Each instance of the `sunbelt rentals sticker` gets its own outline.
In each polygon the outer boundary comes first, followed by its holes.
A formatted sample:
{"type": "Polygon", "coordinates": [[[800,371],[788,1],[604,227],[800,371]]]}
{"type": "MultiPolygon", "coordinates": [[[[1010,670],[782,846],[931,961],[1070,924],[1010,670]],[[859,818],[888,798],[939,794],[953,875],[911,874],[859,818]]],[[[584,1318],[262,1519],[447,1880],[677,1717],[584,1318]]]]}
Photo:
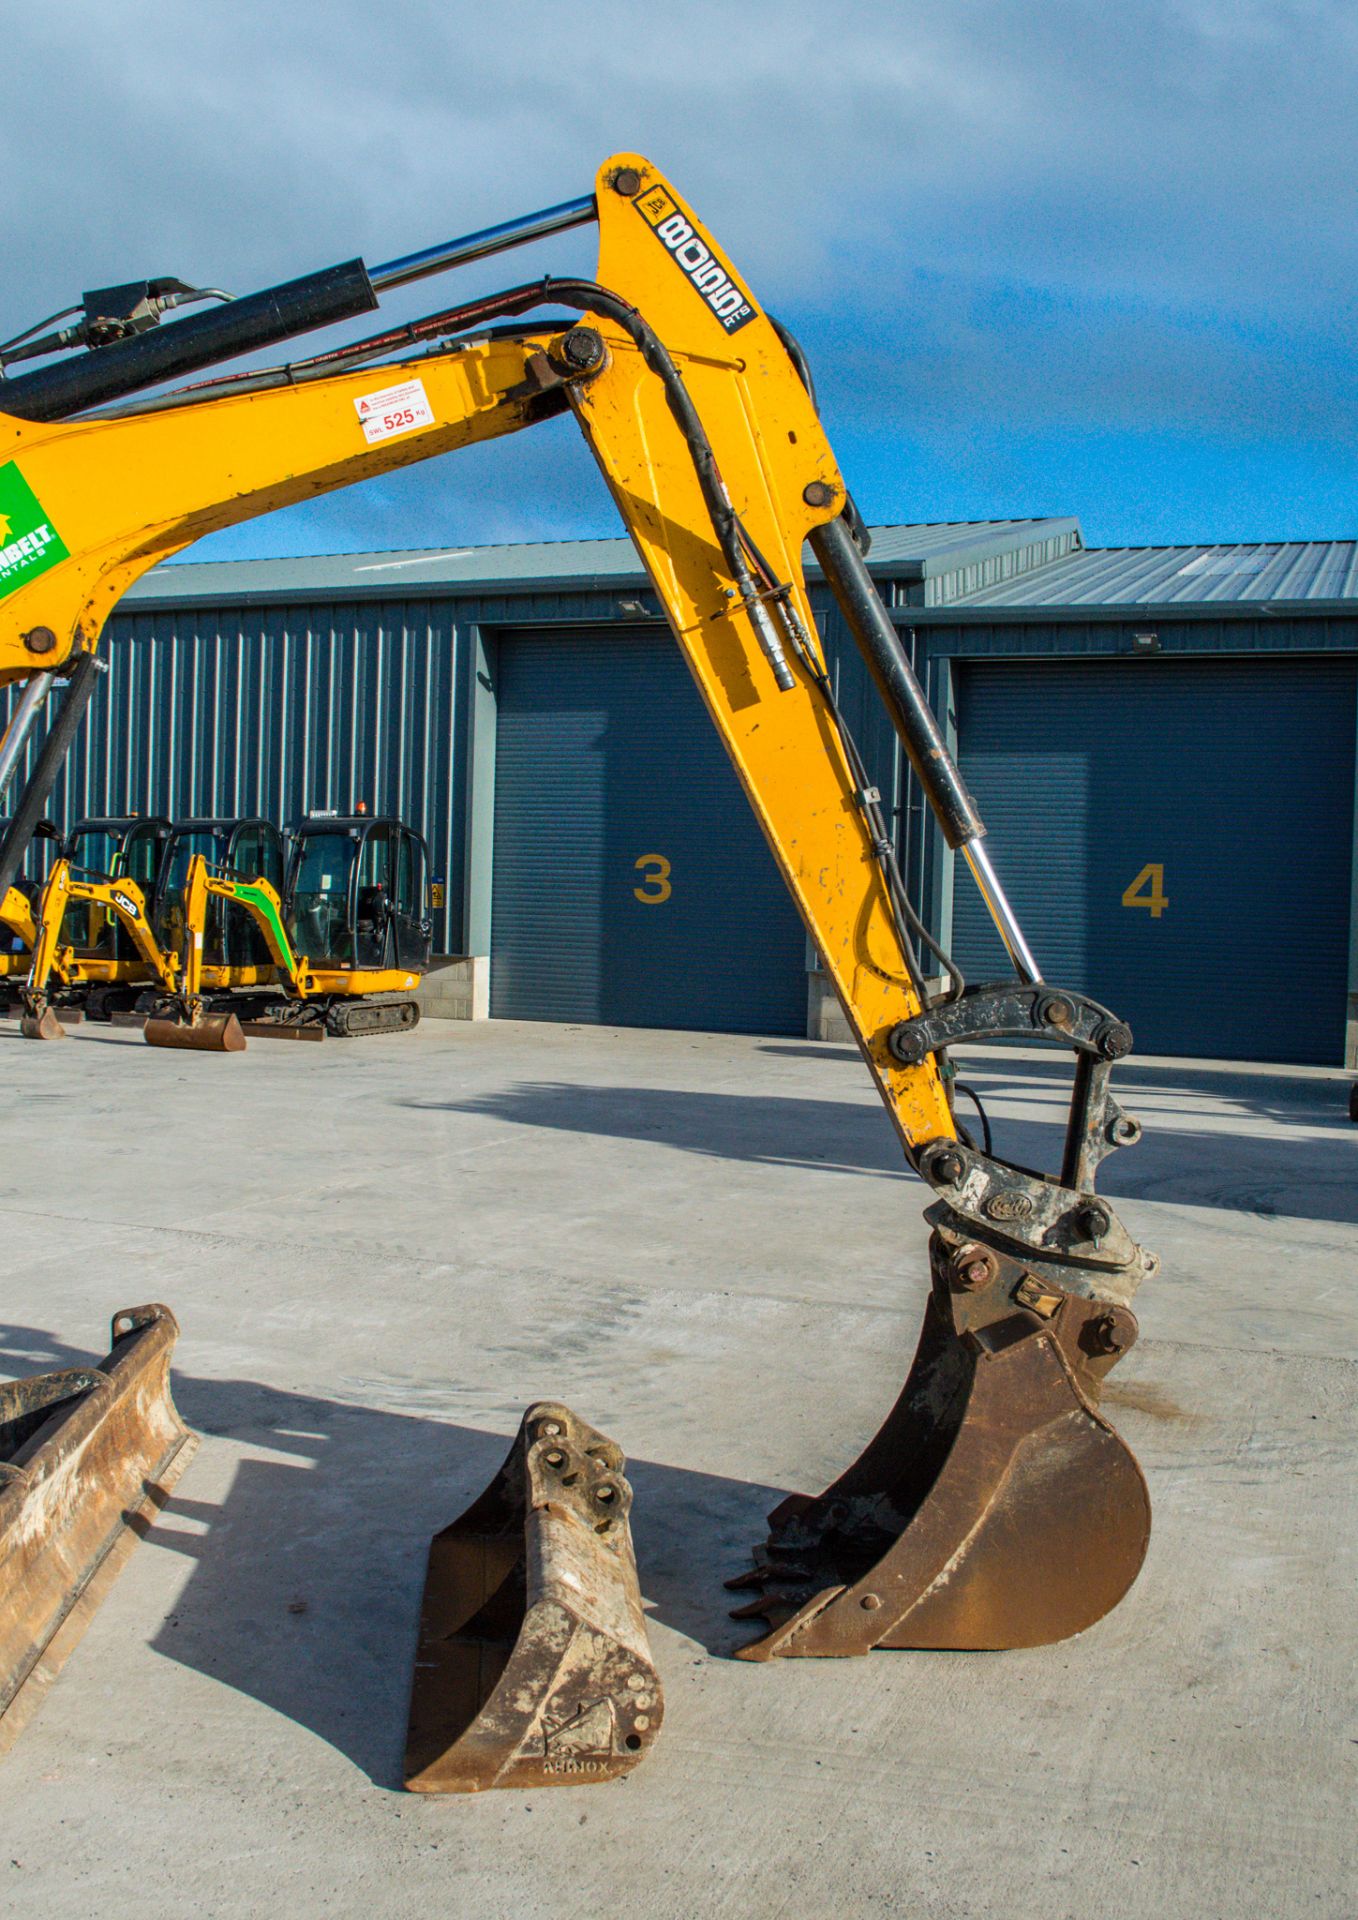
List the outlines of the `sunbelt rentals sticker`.
{"type": "Polygon", "coordinates": [[[664,188],[654,187],[637,197],[633,204],[729,334],[733,334],[756,317],[756,309],[748,297],[732,279],[664,188]]]}
{"type": "Polygon", "coordinates": [[[69,556],[69,552],[15,462],[0,465],[0,598],[7,596],[69,556]]]}

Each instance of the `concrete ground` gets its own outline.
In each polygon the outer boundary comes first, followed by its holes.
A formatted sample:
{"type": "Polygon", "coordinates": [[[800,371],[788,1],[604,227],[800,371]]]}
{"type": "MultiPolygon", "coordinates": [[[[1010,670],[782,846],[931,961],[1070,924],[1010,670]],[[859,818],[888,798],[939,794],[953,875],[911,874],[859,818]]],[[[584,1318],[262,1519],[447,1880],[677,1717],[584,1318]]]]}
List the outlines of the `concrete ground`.
{"type": "MultiPolygon", "coordinates": [[[[1350,1915],[1356,1910],[1354,1661],[1358,1144],[1340,1074],[1141,1061],[1121,1075],[1147,1138],[1109,1164],[1106,1185],[1164,1270],[1139,1300],[1144,1337],[1114,1377],[1108,1407],[1147,1469],[1157,1515],[1149,1562],[1125,1604],[1078,1641],[1004,1655],[879,1654],[857,1662],[736,1663],[721,1579],[743,1567],[767,1510],[788,1488],[818,1488],[848,1462],[891,1404],[911,1353],[924,1291],[923,1199],[849,1050],[787,1041],[523,1025],[427,1023],[413,1036],[306,1047],[257,1042],[240,1058],[154,1052],[129,1033],[87,1028],[59,1046],[28,1046],[1,1023],[0,1188],[7,1273],[0,1366],[16,1374],[100,1352],[112,1309],[160,1297],[181,1317],[177,1400],[205,1441],[164,1520],[134,1555],[41,1711],[0,1769],[0,1912],[35,1916],[485,1916],[488,1920],[897,1915],[1047,1920],[1350,1915]],[[425,1542],[489,1478],[528,1400],[560,1396],[624,1444],[632,1463],[638,1560],[669,1711],[654,1755],[624,1783],[432,1801],[396,1788],[425,1542]]],[[[995,1053],[969,1063],[1015,1158],[1049,1153],[1061,1093],[1052,1062],[995,1053]]]]}

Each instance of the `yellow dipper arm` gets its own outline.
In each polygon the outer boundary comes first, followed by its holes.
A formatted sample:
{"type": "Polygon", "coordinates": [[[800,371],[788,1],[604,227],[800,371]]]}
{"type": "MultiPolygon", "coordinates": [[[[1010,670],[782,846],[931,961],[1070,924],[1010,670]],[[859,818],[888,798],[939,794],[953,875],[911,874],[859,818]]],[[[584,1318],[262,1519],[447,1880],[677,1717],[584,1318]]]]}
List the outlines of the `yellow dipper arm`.
{"type": "Polygon", "coordinates": [[[213,874],[204,855],[194,855],[190,861],[185,884],[185,952],[180,992],[187,1001],[196,1002],[202,993],[204,956],[203,949],[209,898],[216,898],[242,908],[262,934],[272,962],[290,992],[300,997],[307,968],[307,958],[295,955],[286,927],[281,899],[267,879],[246,880],[213,874]]]}

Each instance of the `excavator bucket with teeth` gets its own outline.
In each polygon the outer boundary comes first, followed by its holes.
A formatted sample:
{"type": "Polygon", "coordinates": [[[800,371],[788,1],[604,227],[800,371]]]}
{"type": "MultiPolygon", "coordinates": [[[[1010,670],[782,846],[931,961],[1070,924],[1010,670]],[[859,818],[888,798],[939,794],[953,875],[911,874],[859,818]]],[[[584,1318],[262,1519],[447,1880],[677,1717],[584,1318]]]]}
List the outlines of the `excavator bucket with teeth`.
{"type": "Polygon", "coordinates": [[[167,1307],[151,1305],[121,1311],[112,1320],[111,1351],[98,1367],[77,1367],[0,1385],[0,1753],[8,1750],[74,1646],[133,1545],[146,1532],[187,1465],[198,1443],[174,1409],[168,1367],[179,1327],[167,1307]]]}
{"type": "Polygon", "coordinates": [[[933,1289],[915,1362],[889,1419],[852,1467],[820,1497],[790,1496],[770,1515],[770,1536],[751,1570],[727,1584],[756,1594],[734,1617],[764,1620],[769,1631],[739,1652],[746,1659],[864,1654],[874,1648],[998,1649],[1039,1646],[1085,1630],[1116,1605],[1137,1577],[1150,1537],[1150,1499],[1137,1461],[1097,1408],[1101,1378],[1136,1336],[1131,1312],[1038,1280],[1013,1259],[936,1232],[932,1244],[933,1289]]]}
{"type": "Polygon", "coordinates": [[[561,1404],[542,1402],[529,1408],[506,1461],[486,1491],[431,1543],[414,1677],[404,1773],[407,1789],[430,1793],[601,1782],[628,1772],[644,1758],[660,1727],[663,1705],[660,1680],[650,1655],[628,1521],[631,1498],[621,1450],[561,1404]]]}

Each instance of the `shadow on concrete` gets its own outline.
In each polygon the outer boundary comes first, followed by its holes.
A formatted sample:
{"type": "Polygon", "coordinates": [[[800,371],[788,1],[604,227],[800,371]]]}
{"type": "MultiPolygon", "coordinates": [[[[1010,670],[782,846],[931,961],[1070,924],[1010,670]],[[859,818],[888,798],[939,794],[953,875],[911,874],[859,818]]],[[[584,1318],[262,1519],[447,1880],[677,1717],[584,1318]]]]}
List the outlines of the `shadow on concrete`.
{"type": "MultiPolygon", "coordinates": [[[[377,1786],[398,1789],[419,1609],[429,1538],[468,1506],[500,1466],[512,1436],[238,1380],[197,1378],[175,1371],[173,1391],[183,1418],[198,1432],[243,1446],[220,1504],[194,1494],[221,1469],[204,1449],[147,1539],[147,1547],[185,1556],[191,1571],[173,1610],[151,1642],[159,1652],[257,1700],[307,1728],[349,1757],[377,1786]]],[[[726,1657],[753,1635],[730,1617],[722,1580],[742,1570],[784,1491],[640,1460],[628,1460],[635,1497],[632,1520],[641,1585],[651,1616],[712,1654],[726,1657]]],[[[46,1331],[0,1324],[0,1378],[86,1363],[101,1356],[71,1348],[46,1331]]],[[[606,1407],[579,1409],[612,1433],[606,1407]]]]}
{"type": "Polygon", "coordinates": [[[829,1042],[798,1043],[770,1042],[759,1046],[758,1050],[761,1054],[826,1061],[857,1060],[861,1057],[857,1045],[829,1042]]]}
{"type": "Polygon", "coordinates": [[[835,1171],[865,1172],[895,1179],[912,1178],[893,1131],[875,1101],[852,1102],[770,1095],[709,1093],[632,1086],[598,1087],[567,1083],[524,1082],[461,1100],[406,1101],[402,1104],[417,1110],[462,1112],[508,1123],[652,1142],[709,1157],[835,1171]]]}
{"type": "MultiPolygon", "coordinates": [[[[1358,1130],[1348,1119],[1344,1082],[1259,1075],[1227,1069],[1216,1072],[1133,1063],[1118,1066],[1113,1085],[1125,1109],[1144,1121],[1141,1143],[1108,1157],[1099,1170],[1098,1187],[1110,1197],[1234,1211],[1264,1219],[1279,1217],[1345,1224],[1358,1223],[1358,1130]],[[1163,1091],[1175,1101],[1175,1125],[1142,1108],[1141,1101],[1163,1091]],[[1192,1126],[1194,1093],[1204,1100],[1201,1127],[1192,1126]]],[[[1024,1165],[1058,1165],[1070,1080],[1070,1068],[1062,1061],[1015,1060],[1011,1069],[994,1054],[959,1061],[959,1074],[993,1113],[994,1105],[1038,1101],[1050,1106],[1051,1120],[999,1115],[995,1120],[995,1148],[1003,1156],[1024,1165]]]]}
{"type": "MultiPolygon", "coordinates": [[[[83,1022],[66,1029],[62,1040],[72,1040],[79,1044],[89,1043],[105,1045],[128,1045],[131,1038],[140,1038],[139,1034],[132,1036],[129,1029],[124,1029],[121,1037],[109,1031],[106,1023],[89,1023],[83,1022]]],[[[0,1017],[0,1041],[11,1040],[25,1046],[62,1044],[57,1042],[30,1041],[21,1033],[17,1014],[11,1022],[0,1017]]]]}
{"type": "MultiPolygon", "coordinates": [[[[1347,1105],[1330,1117],[1324,1099],[1326,1084],[1246,1075],[1215,1077],[1209,1086],[1189,1071],[1131,1066],[1114,1081],[1128,1110],[1138,1114],[1138,1095],[1165,1089],[1176,1102],[1175,1124],[1164,1124],[1150,1112],[1141,1144],[1114,1154],[1100,1168],[1098,1187],[1108,1196],[1345,1224],[1358,1223],[1358,1129],[1347,1119],[1347,1105]],[[1185,1095],[1199,1090],[1210,1102],[1197,1129],[1185,1095]]],[[[417,1109],[474,1113],[500,1122],[647,1141],[714,1158],[915,1180],[877,1104],[798,1097],[527,1082],[460,1100],[407,1102],[417,1109]]],[[[1015,1060],[1011,1070],[993,1055],[960,1062],[960,1080],[976,1090],[993,1118],[995,1153],[1022,1166],[1058,1170],[1061,1163],[1071,1071],[1062,1061],[1015,1060]],[[1043,1118],[995,1111],[998,1106],[1040,1102],[1043,1118]]],[[[971,1111],[963,1106],[962,1119],[977,1133],[971,1111]]]]}
{"type": "MultiPolygon", "coordinates": [[[[1353,1127],[1347,1116],[1347,1091],[1353,1076],[1337,1066],[1330,1077],[1321,1078],[1312,1069],[1289,1076],[1284,1069],[1257,1073],[1233,1063],[1187,1062],[1183,1064],[1142,1062],[1134,1058],[1118,1063],[1113,1073],[1116,1087],[1151,1092],[1163,1090],[1179,1098],[1197,1096],[1206,1102],[1225,1102],[1252,1116],[1285,1122],[1330,1125],[1343,1132],[1353,1127]]],[[[981,1053],[956,1055],[959,1073],[965,1080],[992,1080],[1022,1096],[1025,1081],[1069,1082],[1072,1057],[1053,1052],[1050,1058],[1015,1057],[1011,1066],[1006,1066],[1002,1048],[981,1053]]]]}

